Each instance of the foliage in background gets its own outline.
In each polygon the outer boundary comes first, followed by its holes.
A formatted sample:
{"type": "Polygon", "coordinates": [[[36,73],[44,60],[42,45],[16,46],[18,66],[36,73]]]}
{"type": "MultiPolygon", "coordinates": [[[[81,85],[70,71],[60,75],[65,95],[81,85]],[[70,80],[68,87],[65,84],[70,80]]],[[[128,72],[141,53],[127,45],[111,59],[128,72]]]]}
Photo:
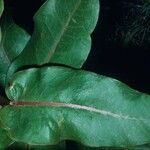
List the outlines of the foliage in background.
{"type": "Polygon", "coordinates": [[[120,14],[117,14],[116,12],[116,21],[113,26],[114,26],[113,31],[108,34],[109,41],[112,43],[117,44],[118,44],[123,47],[139,47],[148,49],[150,46],[150,18],[150,1],[148,0],[147,1],[143,0],[138,0],[136,1],[130,0],[126,1],[120,1],[117,3],[116,4],[116,9],[119,10],[120,10],[120,14]]]}

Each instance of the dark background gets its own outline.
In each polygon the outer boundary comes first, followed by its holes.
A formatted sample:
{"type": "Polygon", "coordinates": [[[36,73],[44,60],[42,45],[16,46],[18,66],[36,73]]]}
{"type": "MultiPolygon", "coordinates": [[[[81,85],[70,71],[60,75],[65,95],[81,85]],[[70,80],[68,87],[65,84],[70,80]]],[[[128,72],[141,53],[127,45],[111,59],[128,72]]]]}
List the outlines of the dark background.
{"type": "Polygon", "coordinates": [[[141,91],[146,92],[150,94],[150,2],[148,6],[144,6],[143,1],[134,0],[130,1],[125,0],[121,1],[121,0],[116,1],[108,0],[101,0],[101,7],[100,18],[97,27],[92,36],[93,38],[93,45],[92,50],[86,64],[85,64],[84,68],[95,72],[116,78],[126,83],[132,87],[141,91]],[[124,39],[126,35],[129,31],[135,30],[136,27],[140,28],[138,33],[127,43],[124,43],[124,39]],[[148,7],[147,15],[141,11],[146,8],[143,8],[140,7],[148,7]],[[144,33],[139,33],[142,29],[144,33]],[[132,25],[135,24],[135,26],[132,25]]]}
{"type": "MultiPolygon", "coordinates": [[[[106,75],[118,79],[123,82],[127,84],[133,88],[146,93],[150,93],[150,0],[101,0],[101,7],[99,20],[96,28],[92,35],[93,43],[91,52],[86,62],[83,67],[83,69],[95,72],[99,74],[106,75]]],[[[34,26],[32,18],[35,13],[44,1],[45,0],[5,0],[5,7],[12,10],[13,17],[16,23],[32,34],[34,26]]],[[[70,147],[75,150],[77,145],[73,142],[67,142],[68,150],[70,147]]]]}

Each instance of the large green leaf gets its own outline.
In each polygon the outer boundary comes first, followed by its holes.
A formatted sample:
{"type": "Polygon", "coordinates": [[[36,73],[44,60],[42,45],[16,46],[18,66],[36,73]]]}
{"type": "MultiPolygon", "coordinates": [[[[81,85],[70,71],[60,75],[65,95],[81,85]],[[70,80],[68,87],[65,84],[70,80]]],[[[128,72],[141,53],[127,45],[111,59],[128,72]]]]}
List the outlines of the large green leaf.
{"type": "Polygon", "coordinates": [[[5,15],[2,19],[0,25],[1,26],[2,38],[0,44],[0,87],[1,85],[4,89],[6,75],[8,68],[13,60],[19,55],[25,46],[28,41],[30,37],[26,32],[14,23],[12,19],[9,15],[5,15]]]}
{"type": "Polygon", "coordinates": [[[0,18],[2,14],[4,9],[4,5],[3,0],[0,0],[0,18]]]}
{"type": "Polygon", "coordinates": [[[70,66],[77,68],[81,67],[85,61],[90,51],[91,45],[91,41],[90,34],[94,29],[98,18],[99,10],[99,0],[47,0],[44,4],[34,16],[35,28],[33,35],[29,43],[20,56],[12,65],[9,72],[10,75],[19,68],[27,65],[39,65],[49,63],[49,62],[62,64],[70,66]]]}
{"type": "Polygon", "coordinates": [[[31,69],[22,71],[15,74],[12,78],[6,90],[7,95],[12,101],[9,106],[3,108],[0,113],[0,120],[13,139],[30,144],[55,144],[64,139],[71,139],[82,143],[85,145],[97,147],[102,146],[107,146],[124,147],[144,144],[146,143],[150,143],[150,115],[149,111],[150,103],[150,96],[134,90],[122,83],[113,79],[84,71],[68,69],[61,67],[46,67],[38,69],[31,69]]]}

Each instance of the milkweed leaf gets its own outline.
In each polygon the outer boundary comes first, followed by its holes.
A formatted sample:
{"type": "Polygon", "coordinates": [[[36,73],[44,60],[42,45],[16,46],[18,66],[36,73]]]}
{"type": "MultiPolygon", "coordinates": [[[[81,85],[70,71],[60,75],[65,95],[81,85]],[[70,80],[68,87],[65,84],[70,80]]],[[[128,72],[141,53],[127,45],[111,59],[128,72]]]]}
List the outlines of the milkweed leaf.
{"type": "Polygon", "coordinates": [[[1,28],[1,34],[2,36],[0,44],[0,86],[4,88],[6,75],[8,68],[12,62],[22,51],[28,41],[30,37],[27,32],[26,32],[14,23],[10,15],[8,14],[4,14],[4,16],[3,16],[0,24],[1,28]]]}
{"type": "Polygon", "coordinates": [[[44,67],[37,69],[31,69],[22,71],[15,74],[10,81],[9,85],[6,89],[7,96],[12,100],[9,106],[3,108],[0,113],[0,119],[6,129],[14,140],[31,144],[55,144],[62,140],[69,139],[74,140],[88,146],[97,147],[107,146],[120,147],[126,147],[145,144],[146,143],[150,143],[150,115],[149,111],[150,103],[150,96],[132,89],[126,85],[114,79],[107,77],[84,71],[69,69],[61,67],[44,67]]]}
{"type": "Polygon", "coordinates": [[[34,17],[35,29],[31,39],[29,43],[23,51],[23,53],[14,61],[9,70],[8,77],[10,76],[17,70],[24,67],[24,66],[39,65],[50,63],[54,63],[61,64],[69,66],[76,68],[80,68],[85,61],[90,51],[91,47],[91,39],[90,35],[94,29],[96,25],[98,19],[99,9],[99,0],[47,0],[41,7],[37,12],[34,17]]]}

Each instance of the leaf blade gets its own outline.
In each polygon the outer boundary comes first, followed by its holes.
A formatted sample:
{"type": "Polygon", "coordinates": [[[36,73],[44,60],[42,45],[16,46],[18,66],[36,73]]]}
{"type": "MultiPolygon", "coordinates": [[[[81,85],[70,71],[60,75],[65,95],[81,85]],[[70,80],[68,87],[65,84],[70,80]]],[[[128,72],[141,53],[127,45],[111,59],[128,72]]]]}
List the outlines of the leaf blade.
{"type": "Polygon", "coordinates": [[[88,1],[80,0],[47,0],[34,16],[35,29],[31,40],[27,46],[24,50],[21,56],[14,62],[10,68],[9,75],[13,74],[16,70],[24,66],[33,65],[40,65],[48,63],[56,63],[71,66],[77,68],[81,67],[85,61],[90,51],[91,45],[91,40],[90,35],[94,29],[96,25],[98,19],[99,9],[99,0],[86,0],[88,1]]]}
{"type": "Polygon", "coordinates": [[[4,107],[1,113],[0,119],[9,130],[9,134],[18,141],[24,142],[30,144],[57,144],[60,140],[69,139],[80,142],[85,145],[96,147],[107,146],[122,147],[126,147],[149,143],[150,139],[149,134],[150,123],[148,109],[150,105],[150,96],[136,91],[123,84],[116,80],[102,76],[100,76],[83,71],[68,69],[61,67],[47,67],[39,69],[31,69],[24,71],[15,74],[10,83],[11,86],[6,89],[7,95],[10,99],[16,100],[12,102],[12,106],[4,107]]]}
{"type": "Polygon", "coordinates": [[[14,59],[20,54],[27,43],[30,37],[29,34],[22,29],[14,23],[10,15],[5,13],[1,21],[1,28],[2,38],[0,44],[0,60],[1,58],[0,65],[0,87],[1,85],[4,89],[6,75],[8,68],[14,59]]]}

